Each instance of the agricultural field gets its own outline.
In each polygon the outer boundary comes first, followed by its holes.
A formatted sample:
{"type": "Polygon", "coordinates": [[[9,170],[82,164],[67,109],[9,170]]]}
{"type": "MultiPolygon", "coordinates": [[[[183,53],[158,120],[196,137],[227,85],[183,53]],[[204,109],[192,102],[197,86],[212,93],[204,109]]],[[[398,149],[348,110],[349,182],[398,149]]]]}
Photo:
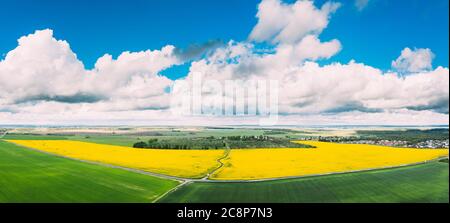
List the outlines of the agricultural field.
{"type": "MultiPolygon", "coordinates": [[[[213,173],[209,178],[217,180],[253,180],[336,173],[390,167],[421,162],[438,158],[448,156],[448,149],[418,149],[396,148],[368,145],[357,145],[316,142],[309,141],[300,143],[308,144],[316,148],[238,149],[232,149],[227,157],[223,160],[224,166],[213,173]]],[[[160,149],[140,149],[67,140],[7,140],[16,144],[68,157],[122,166],[172,176],[191,178],[202,178],[221,164],[217,160],[225,154],[225,150],[182,150],[160,149]]]]}
{"type": "Polygon", "coordinates": [[[108,135],[96,134],[88,135],[84,134],[80,135],[72,134],[67,135],[63,134],[26,134],[28,133],[21,134],[13,133],[9,133],[2,138],[5,140],[70,140],[86,142],[90,142],[94,143],[111,145],[126,146],[131,147],[136,141],[143,140],[148,140],[152,137],[143,137],[123,135],[108,135]]]}
{"type": "MultiPolygon", "coordinates": [[[[197,141],[196,149],[202,148],[199,144],[210,144],[211,138],[217,139],[232,137],[257,137],[264,136],[274,138],[283,139],[283,143],[289,143],[289,140],[298,138],[309,133],[304,131],[283,129],[255,129],[247,128],[243,129],[239,128],[218,128],[199,127],[195,128],[151,128],[147,129],[133,128],[115,128],[69,129],[62,128],[42,129],[16,129],[10,130],[4,139],[63,139],[88,142],[103,144],[125,146],[132,147],[134,143],[142,141],[145,142],[156,139],[176,145],[190,141],[197,141]],[[200,141],[203,139],[205,142],[200,141]]],[[[232,145],[243,147],[259,146],[249,141],[242,143],[233,140],[232,145]]],[[[273,146],[273,143],[268,142],[267,146],[273,146]]],[[[215,141],[214,145],[209,147],[215,148],[215,141]]]]}
{"type": "Polygon", "coordinates": [[[1,139],[10,140],[62,140],[67,138],[63,136],[46,135],[42,135],[24,134],[9,134],[5,136],[1,139]]]}
{"type": "Polygon", "coordinates": [[[155,173],[179,177],[200,178],[204,176],[211,170],[219,166],[217,159],[224,155],[224,150],[175,150],[153,149],[137,149],[129,147],[118,146],[99,144],[67,140],[7,140],[10,142],[23,146],[67,157],[103,163],[132,168],[155,173]]]}
{"type": "Polygon", "coordinates": [[[151,202],[164,193],[179,184],[177,181],[163,179],[119,169],[90,164],[59,157],[23,148],[7,142],[0,140],[0,203],[29,202],[104,202],[151,202]]]}
{"type": "Polygon", "coordinates": [[[378,202],[403,203],[414,202],[423,203],[434,202],[449,203],[449,168],[448,163],[438,162],[432,162],[426,164],[382,170],[376,170],[364,172],[292,179],[260,182],[224,183],[210,182],[196,182],[184,186],[169,195],[162,198],[159,202],[178,202],[182,203],[211,202],[244,203],[270,202],[279,203],[356,203],[360,202],[367,203],[378,202]]]}
{"type": "Polygon", "coordinates": [[[443,130],[424,131],[378,130],[373,132],[348,129],[344,131],[323,129],[309,130],[294,129],[204,128],[110,128],[19,129],[10,130],[0,138],[0,202],[198,202],[448,202],[448,149],[427,149],[399,148],[379,145],[355,144],[313,141],[318,134],[345,139],[359,134],[379,139],[395,140],[400,132],[409,132],[404,136],[413,139],[417,133],[420,140],[444,139],[443,130]],[[147,148],[132,148],[136,142],[146,142],[147,148]],[[177,190],[165,194],[178,185],[177,190]],[[310,140],[295,140],[304,138],[310,140]],[[46,193],[45,188],[50,188],[46,193]]]}
{"type": "Polygon", "coordinates": [[[211,176],[212,179],[221,180],[254,180],[272,178],[278,178],[296,176],[303,176],[345,172],[388,167],[416,163],[448,156],[448,149],[420,149],[396,148],[370,145],[346,144],[342,144],[321,142],[305,141],[300,143],[312,145],[317,148],[297,149],[252,149],[254,150],[243,149],[231,150],[230,154],[224,162],[224,167],[211,176]]]}

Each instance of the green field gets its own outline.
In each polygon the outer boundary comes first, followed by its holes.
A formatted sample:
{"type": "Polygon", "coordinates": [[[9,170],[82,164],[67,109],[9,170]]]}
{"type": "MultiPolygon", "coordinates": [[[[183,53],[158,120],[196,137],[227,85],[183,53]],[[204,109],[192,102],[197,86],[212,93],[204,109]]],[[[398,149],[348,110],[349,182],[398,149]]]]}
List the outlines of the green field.
{"type": "Polygon", "coordinates": [[[142,140],[148,141],[152,137],[147,137],[127,136],[123,136],[119,135],[115,136],[99,135],[90,135],[88,136],[76,135],[74,136],[69,136],[68,139],[72,140],[88,142],[96,143],[101,144],[115,145],[122,146],[132,147],[135,142],[142,140]]]}
{"type": "MultiPolygon", "coordinates": [[[[159,202],[229,202],[233,203],[250,202],[348,202],[449,202],[449,171],[448,160],[420,165],[383,170],[305,178],[259,182],[234,183],[214,182],[195,182],[183,186],[174,192],[162,198],[159,202]]],[[[159,196],[177,185],[175,181],[157,178],[120,169],[106,167],[58,157],[23,148],[0,140],[0,203],[5,202],[150,202],[159,196]]],[[[146,140],[154,138],[185,140],[190,137],[208,137],[212,134],[218,137],[234,136],[239,133],[226,129],[213,129],[195,133],[185,132],[166,132],[159,136],[113,135],[59,135],[7,134],[4,139],[67,139],[114,145],[130,146],[138,140],[146,140]]],[[[263,130],[240,130],[239,134],[263,134],[263,130]]],[[[265,135],[285,135],[284,131],[271,131],[265,135]]]]}
{"type": "Polygon", "coordinates": [[[43,135],[21,134],[12,134],[10,133],[3,137],[3,139],[18,140],[72,140],[88,142],[103,144],[113,145],[126,146],[131,147],[136,141],[141,140],[148,140],[152,138],[152,137],[125,136],[121,135],[111,135],[113,136],[107,135],[43,135]]]}
{"type": "Polygon", "coordinates": [[[63,140],[68,138],[64,136],[45,135],[41,135],[23,134],[7,134],[7,135],[2,138],[2,139],[15,140],[63,140]]]}
{"type": "Polygon", "coordinates": [[[177,182],[153,177],[124,170],[90,164],[54,156],[22,148],[0,140],[0,203],[7,202],[150,202],[165,192],[178,184],[177,182]]]}
{"type": "Polygon", "coordinates": [[[219,137],[233,137],[240,136],[244,137],[265,136],[271,137],[272,141],[266,140],[262,141],[258,140],[225,140],[231,148],[291,148],[308,147],[308,146],[290,142],[285,136],[283,131],[267,131],[248,129],[243,130],[237,129],[206,129],[206,130],[195,132],[188,131],[182,132],[160,131],[151,133],[159,136],[138,135],[119,135],[91,134],[48,135],[24,134],[9,133],[3,139],[20,140],[72,140],[96,143],[131,147],[138,142],[147,142],[153,139],[158,139],[156,146],[149,146],[152,148],[164,148],[164,145],[169,145],[169,148],[176,149],[184,145],[191,149],[221,149],[225,148],[224,141],[219,137]]]}
{"type": "Polygon", "coordinates": [[[160,200],[158,202],[230,202],[234,203],[257,202],[318,202],[322,203],[349,202],[439,202],[449,203],[449,168],[448,163],[440,162],[434,162],[426,164],[385,170],[372,171],[348,174],[344,174],[297,179],[244,183],[211,183],[207,182],[195,183],[184,186],[160,200]]]}

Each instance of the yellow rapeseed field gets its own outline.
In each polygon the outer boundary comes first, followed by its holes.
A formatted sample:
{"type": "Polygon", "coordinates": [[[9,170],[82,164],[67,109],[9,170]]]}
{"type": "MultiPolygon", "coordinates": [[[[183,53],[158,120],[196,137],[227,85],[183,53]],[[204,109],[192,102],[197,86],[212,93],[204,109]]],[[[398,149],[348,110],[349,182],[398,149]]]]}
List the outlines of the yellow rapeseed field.
{"type": "Polygon", "coordinates": [[[225,165],[211,177],[220,180],[248,180],[273,178],[295,176],[301,176],[342,172],[388,167],[415,163],[435,159],[449,154],[449,149],[419,149],[397,148],[369,145],[356,145],[306,141],[301,143],[317,146],[316,148],[308,149],[242,149],[232,150],[227,160],[224,161],[225,165]]]}
{"type": "Polygon", "coordinates": [[[9,141],[24,146],[59,155],[85,160],[99,162],[137,169],[157,173],[175,176],[195,178],[204,176],[211,170],[215,168],[220,164],[216,160],[224,154],[224,150],[172,150],[150,149],[137,149],[128,147],[99,144],[66,140],[7,140],[9,141]]]}
{"type": "MultiPolygon", "coordinates": [[[[214,173],[210,178],[220,180],[249,180],[334,173],[396,166],[421,162],[449,155],[449,149],[419,149],[397,148],[369,145],[356,145],[306,141],[298,143],[310,144],[317,148],[242,149],[233,149],[226,159],[222,161],[225,165],[214,173]]],[[[151,149],[136,149],[128,147],[108,145],[66,140],[7,140],[13,143],[64,156],[85,160],[99,162],[138,169],[151,172],[175,176],[191,178],[200,178],[219,166],[218,159],[224,155],[224,150],[173,150],[151,149]]]]}

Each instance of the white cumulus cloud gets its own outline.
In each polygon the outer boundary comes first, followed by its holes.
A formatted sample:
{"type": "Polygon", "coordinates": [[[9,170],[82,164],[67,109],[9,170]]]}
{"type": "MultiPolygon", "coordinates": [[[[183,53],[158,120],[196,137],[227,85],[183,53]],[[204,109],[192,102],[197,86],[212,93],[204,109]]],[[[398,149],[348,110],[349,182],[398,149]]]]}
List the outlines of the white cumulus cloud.
{"type": "Polygon", "coordinates": [[[412,49],[408,48],[403,49],[400,56],[394,61],[392,61],[392,67],[397,70],[401,72],[420,72],[426,70],[430,70],[432,67],[432,61],[435,56],[430,49],[426,48],[427,49],[416,49],[410,50],[412,49]]]}
{"type": "Polygon", "coordinates": [[[292,4],[286,4],[279,0],[263,0],[259,5],[257,14],[258,22],[252,31],[249,37],[251,40],[260,41],[270,41],[276,43],[294,43],[299,41],[309,34],[320,34],[324,28],[326,28],[328,24],[330,15],[338,9],[340,5],[339,3],[327,2],[319,9],[315,7],[313,1],[297,1],[292,4]]]}
{"type": "Polygon", "coordinates": [[[159,72],[175,64],[181,63],[173,53],[174,47],[169,45],[159,50],[135,52],[124,52],[117,59],[113,59],[111,55],[105,55],[98,59],[94,69],[86,70],[82,62],[78,60],[76,54],[72,52],[68,43],[54,38],[52,30],[47,29],[38,31],[27,36],[21,37],[18,41],[18,46],[7,54],[4,60],[0,61],[0,108],[7,111],[18,112],[27,112],[32,107],[40,107],[43,111],[54,112],[68,109],[68,104],[72,104],[70,109],[102,110],[160,109],[168,106],[168,101],[160,97],[168,96],[166,90],[173,82],[164,76],[159,75],[159,72]]]}

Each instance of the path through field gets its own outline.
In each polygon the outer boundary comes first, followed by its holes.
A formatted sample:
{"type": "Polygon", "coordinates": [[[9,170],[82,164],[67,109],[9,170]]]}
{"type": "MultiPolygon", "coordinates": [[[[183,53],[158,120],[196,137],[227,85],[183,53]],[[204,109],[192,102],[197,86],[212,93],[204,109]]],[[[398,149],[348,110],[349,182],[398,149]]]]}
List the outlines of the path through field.
{"type": "Polygon", "coordinates": [[[154,200],[153,203],[157,203],[160,200],[167,196],[176,191],[180,188],[188,184],[195,182],[206,182],[213,181],[215,180],[210,180],[209,177],[220,169],[224,166],[224,163],[222,161],[228,157],[231,149],[230,148],[227,143],[226,145],[226,149],[223,156],[218,159],[217,161],[219,164],[219,166],[210,171],[202,178],[198,180],[194,179],[187,179],[189,178],[182,179],[182,183],[177,186],[174,188],[161,195],[161,196],[154,200]]]}
{"type": "Polygon", "coordinates": [[[8,132],[9,131],[5,131],[1,136],[0,134],[0,139],[2,139],[8,132]]]}
{"type": "Polygon", "coordinates": [[[206,174],[207,175],[200,180],[201,181],[208,181],[210,176],[217,172],[220,169],[224,166],[223,160],[227,158],[229,156],[231,149],[227,143],[225,141],[226,148],[223,156],[218,159],[217,160],[218,164],[219,162],[219,166],[206,174]]]}

